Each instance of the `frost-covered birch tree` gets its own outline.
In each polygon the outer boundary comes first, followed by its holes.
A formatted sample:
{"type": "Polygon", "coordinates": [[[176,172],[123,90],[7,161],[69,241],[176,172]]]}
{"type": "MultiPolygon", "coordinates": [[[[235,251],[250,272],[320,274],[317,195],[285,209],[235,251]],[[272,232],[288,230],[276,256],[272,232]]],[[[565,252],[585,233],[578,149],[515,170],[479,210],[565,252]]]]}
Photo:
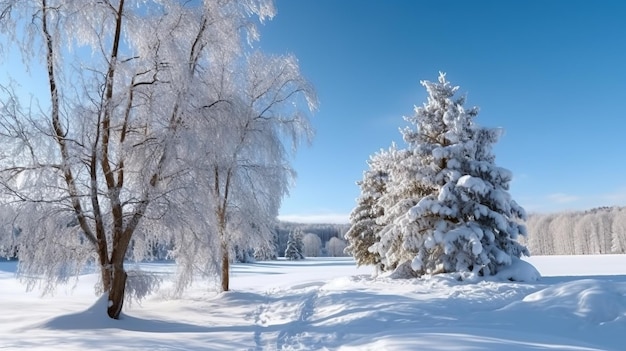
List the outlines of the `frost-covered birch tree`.
{"type": "Polygon", "coordinates": [[[575,255],[590,254],[623,253],[626,241],[626,226],[625,207],[600,207],[584,211],[573,212],[569,211],[556,214],[531,214],[526,222],[528,237],[524,240],[532,252],[542,255],[575,255]]]}
{"type": "Polygon", "coordinates": [[[616,209],[612,211],[614,218],[612,223],[611,238],[611,252],[615,254],[622,254],[626,253],[626,208],[616,209]]]}
{"type": "Polygon", "coordinates": [[[319,257],[321,254],[322,245],[320,237],[316,234],[312,233],[306,233],[303,238],[303,255],[306,257],[319,257]]]}
{"type": "Polygon", "coordinates": [[[345,256],[345,251],[346,245],[347,245],[345,241],[337,237],[333,237],[327,242],[326,243],[325,248],[328,256],[333,257],[340,257],[345,256]]]}
{"type": "MultiPolygon", "coordinates": [[[[549,232],[551,236],[555,254],[560,254],[567,253],[572,254],[574,251],[574,241],[575,239],[573,235],[574,231],[575,221],[574,215],[570,212],[557,214],[549,224],[549,232]]],[[[534,231],[531,231],[531,227],[530,223],[531,217],[530,215],[527,222],[526,222],[528,234],[528,240],[530,241],[533,236],[534,231]]],[[[545,254],[544,250],[542,249],[534,251],[532,246],[530,244],[527,248],[536,254],[545,254]]]]}
{"type": "Polygon", "coordinates": [[[295,174],[289,163],[289,158],[301,141],[310,141],[313,132],[307,116],[317,107],[317,99],[313,88],[300,72],[296,58],[291,55],[266,55],[260,52],[253,52],[240,59],[225,56],[209,71],[219,84],[214,84],[208,93],[217,106],[202,112],[196,122],[198,130],[212,130],[211,136],[195,135],[198,147],[192,160],[196,170],[193,177],[196,187],[190,196],[204,195],[202,217],[207,219],[208,227],[206,233],[210,237],[217,235],[218,241],[202,240],[192,248],[180,248],[176,255],[189,264],[189,257],[195,257],[209,266],[213,265],[212,258],[219,257],[221,289],[225,291],[229,289],[229,268],[236,247],[240,250],[268,248],[273,245],[273,230],[282,198],[287,192],[295,174]]]}
{"type": "Polygon", "coordinates": [[[527,249],[517,241],[519,235],[526,235],[525,227],[519,220],[525,219],[526,213],[511,197],[508,191],[512,175],[510,171],[497,166],[491,148],[501,134],[500,130],[480,127],[473,121],[478,113],[478,108],[465,109],[465,96],[457,96],[458,87],[451,85],[442,72],[438,82],[421,81],[428,94],[427,102],[415,109],[415,113],[409,120],[417,127],[412,135],[406,135],[405,139],[417,146],[413,151],[419,162],[417,174],[419,183],[436,190],[433,194],[423,197],[403,218],[401,224],[407,227],[403,240],[403,248],[415,254],[411,262],[412,269],[419,274],[432,274],[446,272],[465,272],[480,275],[493,275],[522,255],[528,255],[527,249]]]}
{"type": "Polygon", "coordinates": [[[599,253],[603,254],[612,253],[612,224],[614,216],[609,209],[602,211],[596,211],[596,216],[595,220],[596,224],[595,237],[598,242],[599,249],[599,253]]]}
{"type": "MultiPolygon", "coordinates": [[[[28,279],[42,277],[48,291],[57,283],[79,273],[88,262],[95,262],[101,271],[102,290],[109,301],[107,313],[112,318],[119,318],[126,292],[139,296],[148,292],[155,281],[143,277],[134,285],[124,265],[125,258],[143,259],[154,244],[176,241],[177,249],[189,244],[181,233],[207,233],[207,222],[194,217],[201,213],[197,203],[181,196],[181,191],[191,192],[195,169],[189,157],[199,145],[194,145],[197,134],[215,142],[214,147],[220,147],[220,140],[210,126],[199,124],[198,119],[221,107],[221,99],[208,93],[208,89],[221,82],[208,74],[208,68],[219,59],[241,53],[245,34],[250,41],[257,38],[251,15],[263,19],[275,14],[270,0],[199,1],[195,2],[126,0],[2,0],[0,4],[0,25],[5,52],[18,48],[29,65],[43,64],[47,76],[41,81],[48,91],[47,97],[39,96],[39,105],[25,105],[9,84],[2,84],[0,179],[3,202],[10,204],[16,215],[9,220],[20,232],[16,241],[20,260],[19,273],[28,279]]],[[[245,98],[240,106],[250,106],[245,98]]],[[[272,115],[259,115],[270,120],[272,115]]]]}
{"type": "Polygon", "coordinates": [[[528,235],[529,247],[542,247],[542,254],[553,255],[555,252],[554,228],[551,224],[556,220],[556,216],[552,214],[542,216],[531,216],[526,222],[527,228],[533,228],[532,235],[528,235]]]}

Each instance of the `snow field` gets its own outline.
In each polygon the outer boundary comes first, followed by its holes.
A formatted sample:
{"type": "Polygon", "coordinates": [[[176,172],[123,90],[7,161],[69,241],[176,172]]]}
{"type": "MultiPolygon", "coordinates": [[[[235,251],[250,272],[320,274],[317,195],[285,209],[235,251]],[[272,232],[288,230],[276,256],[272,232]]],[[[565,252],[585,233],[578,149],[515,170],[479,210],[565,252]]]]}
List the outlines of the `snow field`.
{"type": "MultiPolygon", "coordinates": [[[[233,265],[232,291],[218,294],[213,291],[214,283],[198,282],[178,298],[171,298],[171,287],[168,283],[140,303],[126,304],[123,319],[116,322],[105,317],[105,299],[98,299],[92,291],[97,275],[87,274],[80,277],[74,289],[70,286],[60,288],[55,296],[41,298],[37,291],[26,293],[14,275],[14,263],[0,262],[0,350],[81,350],[90,349],[115,350],[487,350],[623,350],[623,334],[626,329],[626,256],[577,256],[535,257],[528,259],[544,276],[540,281],[528,283],[496,281],[461,282],[448,275],[413,280],[373,279],[369,267],[356,268],[350,259],[308,259],[304,261],[277,261],[233,265]]],[[[142,268],[172,273],[175,267],[168,263],[153,264],[142,268]]]]}

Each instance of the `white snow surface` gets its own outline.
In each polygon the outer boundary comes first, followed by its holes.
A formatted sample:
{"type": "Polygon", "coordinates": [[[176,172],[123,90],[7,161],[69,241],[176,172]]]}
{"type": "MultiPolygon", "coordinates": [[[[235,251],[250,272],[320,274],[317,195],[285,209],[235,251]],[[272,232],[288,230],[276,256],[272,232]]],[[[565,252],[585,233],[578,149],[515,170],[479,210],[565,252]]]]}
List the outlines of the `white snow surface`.
{"type": "Polygon", "coordinates": [[[98,275],[91,273],[82,275],[74,284],[60,287],[54,296],[41,297],[39,291],[25,292],[25,287],[15,278],[16,262],[0,262],[0,350],[347,350],[624,350],[626,326],[626,255],[598,256],[540,256],[527,259],[543,276],[536,282],[532,266],[518,263],[500,279],[459,281],[449,274],[418,279],[398,280],[381,277],[372,279],[370,267],[357,268],[350,258],[308,258],[303,261],[277,261],[233,265],[232,292],[214,293],[212,283],[196,283],[180,297],[171,297],[172,286],[167,283],[167,277],[175,272],[175,266],[168,262],[143,264],[142,269],[160,274],[166,279],[160,291],[150,294],[141,303],[125,304],[122,320],[114,321],[105,316],[107,299],[95,296],[93,287],[98,275]],[[530,282],[511,282],[507,278],[525,275],[530,282]]]}

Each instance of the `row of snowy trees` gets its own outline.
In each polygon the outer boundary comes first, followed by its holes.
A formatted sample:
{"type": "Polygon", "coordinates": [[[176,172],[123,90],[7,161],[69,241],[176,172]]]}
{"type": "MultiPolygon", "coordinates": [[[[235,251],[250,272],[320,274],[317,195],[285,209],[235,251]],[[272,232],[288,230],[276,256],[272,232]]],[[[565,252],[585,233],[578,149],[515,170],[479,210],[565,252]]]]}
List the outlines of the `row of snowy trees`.
{"type": "Polygon", "coordinates": [[[43,72],[37,87],[28,87],[26,93],[10,82],[0,82],[0,190],[3,226],[0,247],[19,253],[19,274],[33,283],[42,281],[46,290],[80,272],[85,265],[95,262],[100,271],[102,292],[109,298],[107,314],[112,318],[119,318],[125,294],[144,295],[159,282],[134,273],[130,278],[124,266],[125,259],[142,260],[150,257],[156,247],[169,247],[169,256],[178,262],[178,288],[185,288],[198,272],[212,279],[218,276],[222,290],[229,290],[229,265],[236,250],[272,250],[273,229],[279,205],[293,174],[288,162],[290,151],[313,134],[307,117],[317,104],[313,89],[300,73],[296,57],[263,54],[252,46],[259,38],[256,24],[275,15],[272,0],[179,1],[175,0],[0,0],[0,53],[20,53],[31,72],[43,72]],[[24,99],[33,88],[34,98],[24,99]],[[44,86],[46,94],[34,92],[44,86]]]}
{"type": "Polygon", "coordinates": [[[361,194],[351,215],[351,227],[345,236],[349,244],[346,250],[354,256],[359,265],[377,265],[382,271],[395,271],[395,276],[416,276],[446,272],[462,272],[480,275],[492,275],[511,264],[513,259],[529,253],[517,240],[519,235],[525,235],[525,228],[519,219],[525,219],[525,212],[507,193],[512,176],[510,171],[497,166],[491,150],[501,133],[499,129],[480,128],[474,121],[479,109],[464,107],[465,96],[457,96],[458,87],[451,85],[441,73],[438,82],[421,81],[428,94],[428,100],[423,106],[415,108],[415,114],[404,119],[412,125],[401,131],[407,147],[402,149],[394,145],[371,156],[368,167],[359,183],[361,194]]]}
{"type": "MultiPolygon", "coordinates": [[[[328,256],[327,251],[325,253],[325,249],[329,241],[333,238],[342,238],[349,228],[348,224],[315,223],[301,223],[280,221],[276,225],[275,229],[274,242],[277,256],[282,256],[286,248],[289,234],[294,231],[299,230],[304,233],[305,239],[310,234],[315,234],[320,239],[322,252],[319,256],[328,256]]],[[[315,257],[315,255],[304,255],[308,257],[315,257]]]]}
{"type": "Polygon", "coordinates": [[[609,253],[620,254],[626,253],[626,207],[605,207],[582,212],[568,212],[548,214],[530,214],[526,223],[529,233],[525,241],[530,250],[535,254],[542,255],[605,254],[609,253]]]}
{"type": "Polygon", "coordinates": [[[290,233],[288,239],[286,248],[284,252],[284,257],[290,260],[299,260],[308,257],[318,257],[323,256],[338,257],[345,256],[345,249],[347,245],[345,241],[336,237],[332,237],[322,247],[322,241],[318,235],[313,233],[309,233],[303,234],[302,230],[298,229],[290,233]]]}
{"type": "Polygon", "coordinates": [[[319,237],[323,245],[334,237],[343,238],[350,226],[349,224],[337,223],[302,223],[281,221],[276,224],[276,229],[278,236],[278,243],[280,247],[278,251],[280,252],[284,251],[284,246],[286,243],[286,239],[289,233],[295,230],[300,230],[306,234],[310,233],[315,234],[319,237]]]}

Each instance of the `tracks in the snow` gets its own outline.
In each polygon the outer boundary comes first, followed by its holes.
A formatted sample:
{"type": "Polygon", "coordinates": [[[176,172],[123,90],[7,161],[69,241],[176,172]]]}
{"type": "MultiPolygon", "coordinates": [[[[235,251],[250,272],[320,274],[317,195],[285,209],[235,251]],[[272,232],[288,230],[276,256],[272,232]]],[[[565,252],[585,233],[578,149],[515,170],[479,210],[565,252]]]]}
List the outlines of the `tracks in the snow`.
{"type": "Polygon", "coordinates": [[[317,304],[321,293],[320,289],[324,284],[319,282],[311,283],[293,286],[285,290],[273,291],[267,295],[267,301],[257,308],[254,318],[257,328],[254,338],[256,346],[255,351],[266,350],[303,350],[311,347],[310,331],[317,304]]]}

